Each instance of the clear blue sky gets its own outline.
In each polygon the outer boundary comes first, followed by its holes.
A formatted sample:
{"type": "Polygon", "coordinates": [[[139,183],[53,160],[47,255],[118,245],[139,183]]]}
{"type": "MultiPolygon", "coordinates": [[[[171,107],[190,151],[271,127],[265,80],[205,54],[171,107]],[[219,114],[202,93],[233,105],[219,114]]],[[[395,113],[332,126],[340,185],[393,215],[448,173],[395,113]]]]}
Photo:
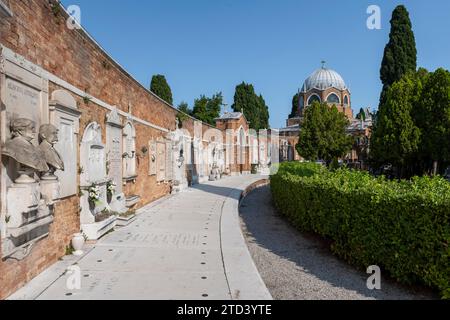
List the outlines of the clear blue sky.
{"type": "Polygon", "coordinates": [[[376,108],[381,87],[379,72],[384,47],[388,40],[389,22],[392,11],[397,4],[405,4],[410,12],[418,49],[418,64],[430,70],[441,66],[450,69],[450,0],[419,1],[415,0],[396,1],[392,0],[367,1],[355,0],[336,1],[332,0],[313,1],[293,0],[115,0],[62,0],[65,6],[75,4],[81,6],[82,24],[93,37],[105,48],[107,52],[140,82],[148,88],[152,74],[160,73],[165,75],[173,91],[175,106],[184,101],[192,105],[194,99],[202,94],[211,95],[220,91],[224,94],[225,100],[231,106],[236,85],[243,81],[254,84],[257,93],[261,93],[270,107],[271,127],[282,127],[291,109],[291,100],[306,77],[319,67],[322,59],[327,60],[327,66],[339,72],[351,89],[354,109],[369,106],[376,108]],[[366,25],[366,8],[372,4],[380,5],[382,12],[382,30],[367,30],[366,25]]]}

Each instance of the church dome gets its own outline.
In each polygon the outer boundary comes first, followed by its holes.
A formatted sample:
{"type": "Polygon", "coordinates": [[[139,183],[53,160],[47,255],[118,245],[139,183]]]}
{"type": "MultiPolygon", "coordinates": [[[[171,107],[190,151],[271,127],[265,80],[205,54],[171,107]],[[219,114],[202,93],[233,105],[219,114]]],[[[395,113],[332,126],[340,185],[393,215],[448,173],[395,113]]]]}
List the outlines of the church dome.
{"type": "Polygon", "coordinates": [[[335,88],[339,90],[343,90],[347,89],[347,87],[344,80],[336,71],[322,67],[311,74],[305,81],[302,88],[302,92],[307,92],[312,89],[325,90],[329,88],[335,88]]]}

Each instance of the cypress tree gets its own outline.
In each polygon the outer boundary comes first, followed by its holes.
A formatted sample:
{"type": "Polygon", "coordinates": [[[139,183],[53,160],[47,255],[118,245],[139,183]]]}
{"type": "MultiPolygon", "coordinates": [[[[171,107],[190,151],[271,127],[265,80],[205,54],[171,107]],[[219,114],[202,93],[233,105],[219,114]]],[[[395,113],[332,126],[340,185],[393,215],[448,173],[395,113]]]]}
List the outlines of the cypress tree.
{"type": "Polygon", "coordinates": [[[244,115],[249,122],[250,128],[257,130],[269,128],[269,113],[268,108],[262,95],[258,96],[255,92],[253,85],[243,82],[237,86],[234,97],[234,102],[231,108],[236,112],[243,112],[244,115]]]}
{"type": "Polygon", "coordinates": [[[151,82],[150,91],[152,92],[162,99],[168,103],[172,105],[173,103],[173,99],[171,89],[164,75],[157,74],[159,75],[153,75],[151,82]]]}
{"type": "Polygon", "coordinates": [[[417,52],[415,39],[408,11],[403,5],[398,5],[393,12],[391,22],[391,29],[389,37],[389,41],[385,48],[380,72],[383,88],[380,99],[380,105],[382,105],[385,100],[387,91],[393,83],[400,80],[406,73],[416,71],[417,65],[417,52]]]}

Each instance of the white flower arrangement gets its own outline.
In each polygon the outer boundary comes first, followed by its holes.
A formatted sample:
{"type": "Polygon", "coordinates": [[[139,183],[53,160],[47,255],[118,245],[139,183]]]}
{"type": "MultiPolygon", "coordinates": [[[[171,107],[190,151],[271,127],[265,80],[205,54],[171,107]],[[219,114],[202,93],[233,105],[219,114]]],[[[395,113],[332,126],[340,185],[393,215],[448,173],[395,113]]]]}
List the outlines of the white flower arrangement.
{"type": "Polygon", "coordinates": [[[108,182],[107,186],[107,190],[110,195],[113,195],[115,192],[117,186],[115,182],[113,181],[109,181],[111,182],[108,182]]]}
{"type": "Polygon", "coordinates": [[[89,189],[89,201],[93,202],[97,204],[99,202],[100,198],[100,189],[98,186],[94,185],[92,185],[89,189]]]}

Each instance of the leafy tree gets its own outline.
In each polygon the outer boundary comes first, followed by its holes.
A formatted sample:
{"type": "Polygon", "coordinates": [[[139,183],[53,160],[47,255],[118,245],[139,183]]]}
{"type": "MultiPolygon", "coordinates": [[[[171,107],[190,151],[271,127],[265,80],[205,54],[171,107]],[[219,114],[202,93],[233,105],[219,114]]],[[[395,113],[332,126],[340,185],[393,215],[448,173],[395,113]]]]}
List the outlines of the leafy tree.
{"type": "Polygon", "coordinates": [[[172,105],[173,103],[173,99],[171,89],[167,82],[167,81],[164,75],[159,75],[159,74],[153,76],[151,82],[150,91],[152,92],[162,99],[168,103],[172,105]]]}
{"type": "Polygon", "coordinates": [[[290,113],[289,118],[293,118],[298,116],[299,100],[299,95],[298,93],[294,95],[292,101],[292,106],[291,115],[290,113]]]}
{"type": "Polygon", "coordinates": [[[409,165],[417,155],[420,145],[420,131],[413,119],[412,114],[414,106],[418,99],[418,81],[414,74],[408,74],[399,81],[394,83],[387,91],[384,104],[380,106],[375,127],[374,126],[371,142],[371,157],[373,162],[381,164],[390,163],[399,169],[398,174],[403,177],[405,167],[409,165]]]}
{"type": "Polygon", "coordinates": [[[215,125],[215,119],[220,116],[221,107],[223,104],[223,98],[222,93],[218,93],[209,98],[204,95],[200,95],[202,96],[194,101],[194,105],[192,114],[195,118],[211,125],[215,125]]]}
{"type": "Polygon", "coordinates": [[[346,129],[349,124],[347,117],[342,113],[337,110],[336,106],[330,107],[325,103],[315,102],[305,110],[304,119],[300,133],[299,142],[296,147],[299,154],[304,158],[311,161],[318,160],[325,160],[329,162],[338,158],[342,157],[352,149],[353,138],[346,133],[346,129]]]}
{"type": "Polygon", "coordinates": [[[192,115],[193,111],[194,110],[190,109],[188,103],[184,102],[181,102],[178,107],[178,110],[188,115],[192,115]]]}
{"type": "Polygon", "coordinates": [[[250,128],[257,130],[269,128],[269,114],[268,107],[265,102],[261,94],[258,96],[255,92],[253,85],[244,82],[236,87],[234,98],[234,102],[231,108],[236,112],[243,112],[246,118],[249,122],[250,128]]]}
{"type": "Polygon", "coordinates": [[[441,68],[427,75],[426,70],[421,69],[415,77],[420,80],[420,88],[415,91],[422,95],[417,99],[416,108],[413,113],[417,126],[422,130],[421,145],[421,160],[432,165],[432,173],[437,175],[439,164],[450,160],[450,72],[441,68]]]}
{"type": "Polygon", "coordinates": [[[402,5],[398,5],[393,12],[391,22],[391,29],[389,37],[389,41],[385,48],[380,72],[383,89],[380,99],[380,104],[384,103],[388,89],[394,82],[399,81],[407,72],[416,71],[417,65],[417,52],[415,38],[414,34],[412,30],[412,26],[407,9],[402,5]]]}

